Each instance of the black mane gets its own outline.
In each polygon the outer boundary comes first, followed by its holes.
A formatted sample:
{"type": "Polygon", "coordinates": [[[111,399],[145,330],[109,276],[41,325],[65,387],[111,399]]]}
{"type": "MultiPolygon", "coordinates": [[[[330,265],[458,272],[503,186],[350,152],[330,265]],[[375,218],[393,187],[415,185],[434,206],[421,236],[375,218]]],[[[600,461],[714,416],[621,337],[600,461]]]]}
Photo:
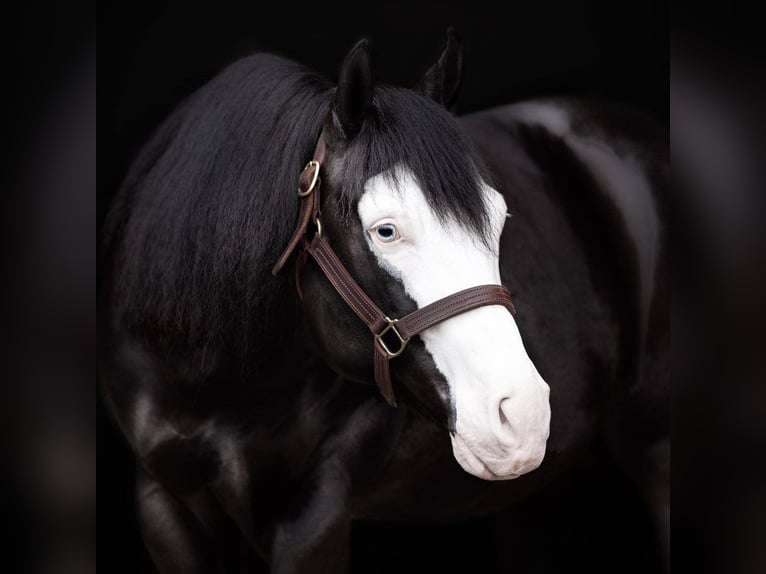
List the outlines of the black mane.
{"type": "MultiPolygon", "coordinates": [[[[195,345],[251,332],[255,323],[263,324],[268,311],[289,288],[289,272],[273,279],[270,270],[293,230],[298,208],[294,191],[298,174],[310,156],[332,102],[333,84],[296,63],[271,55],[257,54],[234,63],[190,98],[159,129],[132,166],[112,208],[106,227],[106,255],[113,265],[111,304],[121,324],[171,340],[179,337],[195,345]]],[[[483,234],[486,214],[478,189],[481,170],[451,114],[428,98],[408,90],[380,86],[376,91],[373,108],[363,128],[346,150],[343,160],[344,169],[334,174],[348,195],[349,205],[366,180],[402,161],[412,170],[438,215],[454,219],[483,234]]]]}

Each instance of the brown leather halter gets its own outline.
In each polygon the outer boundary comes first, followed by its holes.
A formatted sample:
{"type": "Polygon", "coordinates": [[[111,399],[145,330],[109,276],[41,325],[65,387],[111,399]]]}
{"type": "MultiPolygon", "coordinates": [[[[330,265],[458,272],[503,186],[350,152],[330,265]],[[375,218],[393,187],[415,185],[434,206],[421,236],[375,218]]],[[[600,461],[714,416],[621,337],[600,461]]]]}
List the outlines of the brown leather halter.
{"type": "Polygon", "coordinates": [[[299,272],[307,257],[311,255],[332,285],[348,305],[370,330],[374,337],[374,377],[381,394],[390,405],[397,406],[391,382],[389,361],[402,353],[412,337],[441,322],[470,310],[487,305],[502,305],[515,314],[510,294],[502,285],[482,285],[463,290],[438,300],[399,319],[391,319],[378,307],[355,281],[323,236],[320,218],[320,172],[326,151],[324,132],[319,138],[312,160],[306,165],[299,178],[298,195],[301,199],[298,223],[290,241],[272,270],[272,274],[277,275],[298,245],[303,245],[296,265],[296,285],[301,299],[299,272]],[[390,330],[398,342],[398,348],[392,351],[383,338],[390,330]],[[309,239],[307,231],[312,220],[317,228],[313,238],[309,239]]]}

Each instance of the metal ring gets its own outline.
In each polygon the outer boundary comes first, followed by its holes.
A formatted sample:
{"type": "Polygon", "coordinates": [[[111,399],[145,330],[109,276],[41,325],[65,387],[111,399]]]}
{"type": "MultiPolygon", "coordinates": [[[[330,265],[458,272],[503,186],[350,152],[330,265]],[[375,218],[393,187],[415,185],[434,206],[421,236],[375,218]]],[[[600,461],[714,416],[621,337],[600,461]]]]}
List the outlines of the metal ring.
{"type": "Polygon", "coordinates": [[[393,320],[386,316],[385,320],[389,323],[380,333],[375,335],[375,339],[379,342],[382,348],[386,353],[389,360],[398,356],[404,351],[410,339],[411,338],[404,339],[394,325],[398,322],[397,318],[393,320]],[[392,330],[400,342],[400,347],[396,352],[392,352],[388,347],[382,337],[388,330],[392,330]]]}
{"type": "Polygon", "coordinates": [[[319,176],[320,167],[320,163],[315,160],[311,160],[305,167],[303,171],[305,171],[313,166],[314,170],[312,181],[306,191],[301,191],[300,185],[298,188],[298,197],[303,198],[309,196],[313,191],[317,183],[319,176]]]}

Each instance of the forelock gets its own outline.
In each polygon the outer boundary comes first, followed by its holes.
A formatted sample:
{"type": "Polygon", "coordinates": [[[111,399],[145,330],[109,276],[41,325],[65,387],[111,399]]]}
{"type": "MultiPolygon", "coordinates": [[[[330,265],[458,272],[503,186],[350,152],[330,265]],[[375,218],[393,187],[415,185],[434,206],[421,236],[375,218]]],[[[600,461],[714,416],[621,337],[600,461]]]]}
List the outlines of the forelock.
{"type": "Polygon", "coordinates": [[[385,174],[395,189],[401,190],[400,174],[409,171],[421,188],[429,204],[439,219],[454,221],[487,241],[490,234],[490,224],[483,186],[488,179],[486,172],[454,117],[430,99],[410,90],[382,86],[376,92],[371,110],[361,130],[335,162],[331,174],[334,188],[341,194],[340,203],[345,215],[350,214],[361,196],[367,181],[376,175],[385,174]]]}

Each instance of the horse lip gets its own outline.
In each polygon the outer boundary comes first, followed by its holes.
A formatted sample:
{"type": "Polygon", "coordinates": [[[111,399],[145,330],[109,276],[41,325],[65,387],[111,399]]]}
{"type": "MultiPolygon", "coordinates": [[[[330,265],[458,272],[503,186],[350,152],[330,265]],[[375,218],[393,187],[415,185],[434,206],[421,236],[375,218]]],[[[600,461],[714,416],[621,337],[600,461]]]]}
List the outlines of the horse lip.
{"type": "Polygon", "coordinates": [[[458,442],[458,453],[456,453],[453,444],[453,452],[457,461],[463,469],[470,474],[479,478],[492,481],[509,480],[517,478],[522,475],[517,473],[499,474],[495,472],[486,464],[484,460],[475,454],[463,437],[456,433],[453,437],[453,441],[458,442]]]}

